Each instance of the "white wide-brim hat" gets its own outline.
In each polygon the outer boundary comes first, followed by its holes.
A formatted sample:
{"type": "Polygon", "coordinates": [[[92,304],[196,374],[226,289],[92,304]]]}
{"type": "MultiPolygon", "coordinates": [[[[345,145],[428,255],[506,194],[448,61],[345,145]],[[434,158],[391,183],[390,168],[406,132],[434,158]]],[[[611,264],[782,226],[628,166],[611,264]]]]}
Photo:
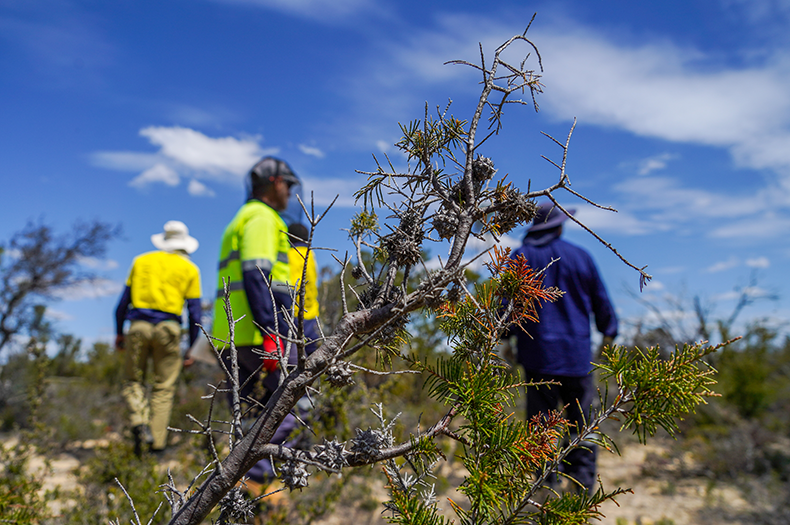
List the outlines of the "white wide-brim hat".
{"type": "Polygon", "coordinates": [[[187,226],[183,222],[173,220],[164,224],[164,233],[158,233],[151,236],[151,241],[156,248],[165,251],[169,251],[182,250],[189,254],[195,252],[199,246],[199,242],[194,238],[190,236],[187,226]]]}

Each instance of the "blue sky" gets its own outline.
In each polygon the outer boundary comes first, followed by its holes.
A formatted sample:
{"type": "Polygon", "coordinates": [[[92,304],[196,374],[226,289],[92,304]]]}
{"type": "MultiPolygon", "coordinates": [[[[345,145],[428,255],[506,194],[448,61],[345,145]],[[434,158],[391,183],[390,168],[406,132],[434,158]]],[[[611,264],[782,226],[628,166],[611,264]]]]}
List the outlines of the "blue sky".
{"type": "MultiPolygon", "coordinates": [[[[564,139],[575,116],[578,120],[567,165],[576,191],[620,211],[616,214],[595,210],[566,194],[558,198],[635,264],[646,265],[655,278],[641,297],[657,302],[669,317],[685,316],[664,300],[665,295],[700,295],[719,317],[730,314],[737,286],[757,300],[745,317],[767,316],[778,322],[790,319],[786,278],[790,262],[790,80],[790,0],[625,1],[479,2],[388,2],[368,0],[207,0],[131,1],[5,0],[0,7],[0,165],[0,239],[6,239],[31,219],[41,218],[64,231],[74,220],[96,218],[123,226],[124,236],[110,243],[107,260],[85,262],[99,270],[103,278],[96,286],[70,289],[50,309],[59,329],[90,340],[110,340],[114,307],[133,256],[153,248],[148,238],[172,218],[184,221],[201,244],[193,259],[202,269],[204,296],[213,295],[219,235],[243,200],[243,175],[260,156],[273,153],[289,161],[321,210],[338,194],[338,203],[317,231],[317,243],[343,252],[352,248],[342,231],[355,211],[352,194],[365,179],[354,171],[374,169],[372,154],[390,153],[395,161],[406,164],[391,145],[398,139],[398,123],[421,117],[426,101],[432,108],[453,99],[452,114],[469,119],[477,94],[477,76],[470,68],[442,64],[452,59],[478,60],[478,41],[488,53],[538,15],[529,34],[543,56],[545,93],[539,96],[540,112],[514,107],[505,115],[503,132],[484,148],[499,170],[521,186],[544,187],[556,181],[556,172],[540,155],[557,158],[560,152],[540,131],[564,139]]],[[[638,288],[638,276],[583,231],[570,227],[567,238],[592,250],[625,324],[645,312],[631,296],[638,288]]],[[[323,251],[318,263],[332,265],[331,257],[323,251]]],[[[518,244],[522,230],[507,241],[518,244]]]]}

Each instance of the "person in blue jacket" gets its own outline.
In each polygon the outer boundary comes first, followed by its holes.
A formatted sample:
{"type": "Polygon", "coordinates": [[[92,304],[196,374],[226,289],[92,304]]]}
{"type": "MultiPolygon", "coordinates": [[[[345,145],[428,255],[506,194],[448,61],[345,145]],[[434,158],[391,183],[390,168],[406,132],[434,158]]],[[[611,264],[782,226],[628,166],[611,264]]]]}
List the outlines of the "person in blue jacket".
{"type": "MultiPolygon", "coordinates": [[[[596,328],[604,337],[605,343],[611,343],[617,334],[618,326],[616,315],[592,257],[583,249],[562,239],[563,222],[569,217],[551,203],[542,203],[521,246],[510,257],[524,256],[531,267],[539,270],[545,268],[544,287],[557,287],[566,294],[555,302],[544,304],[539,311],[539,323],[524,323],[524,331],[515,328],[518,362],[524,367],[526,378],[529,382],[556,381],[559,385],[527,387],[527,415],[529,419],[566,405],[566,418],[577,427],[571,429],[572,435],[588,416],[596,390],[592,373],[591,319],[594,318],[596,328]]],[[[585,441],[586,449],[577,449],[569,454],[561,470],[579,482],[588,491],[594,492],[596,483],[596,445],[585,441]]],[[[572,215],[576,210],[567,210],[572,215]]]]}

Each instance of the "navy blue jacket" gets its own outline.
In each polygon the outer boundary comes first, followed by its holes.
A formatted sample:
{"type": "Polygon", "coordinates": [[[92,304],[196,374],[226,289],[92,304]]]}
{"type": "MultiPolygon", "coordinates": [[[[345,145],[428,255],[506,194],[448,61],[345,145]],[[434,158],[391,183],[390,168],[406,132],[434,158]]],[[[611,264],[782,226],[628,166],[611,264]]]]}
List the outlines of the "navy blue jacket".
{"type": "Polygon", "coordinates": [[[617,334],[617,318],[592,257],[583,249],[557,237],[546,244],[534,246],[526,239],[524,244],[510,256],[524,255],[531,267],[537,270],[544,268],[554,259],[559,259],[545,271],[544,287],[555,286],[566,293],[554,303],[544,303],[538,311],[539,323],[524,323],[527,334],[516,328],[515,333],[518,339],[518,361],[528,371],[557,376],[580,377],[587,375],[592,370],[591,325],[591,316],[594,316],[597,329],[605,336],[614,338],[617,334]]]}

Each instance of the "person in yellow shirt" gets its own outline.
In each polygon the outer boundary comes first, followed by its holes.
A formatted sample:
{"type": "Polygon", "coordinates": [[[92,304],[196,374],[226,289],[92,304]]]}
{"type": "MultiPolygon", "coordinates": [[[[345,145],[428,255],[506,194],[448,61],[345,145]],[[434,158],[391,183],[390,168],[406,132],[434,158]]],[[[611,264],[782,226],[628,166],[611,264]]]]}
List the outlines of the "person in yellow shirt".
{"type": "MultiPolygon", "coordinates": [[[[147,445],[155,454],[164,450],[176,386],[176,382],[182,368],[180,348],[181,336],[181,318],[185,303],[188,309],[190,348],[198,336],[201,313],[200,269],[188,258],[198,247],[198,241],[189,235],[187,226],[179,221],[168,221],[164,226],[164,232],[152,236],[151,241],[158,250],[142,254],[134,259],[125,288],[116,310],[116,349],[125,352],[123,396],[129,409],[136,454],[140,456],[147,445]],[[146,399],[144,383],[149,359],[153,364],[153,381],[150,401],[146,399]],[[132,321],[125,336],[123,329],[126,320],[132,321]]],[[[189,366],[193,360],[185,354],[182,364],[189,366]]]]}
{"type": "Polygon", "coordinates": [[[317,285],[318,275],[316,262],[312,250],[307,252],[307,241],[309,234],[306,226],[300,223],[292,223],[288,229],[289,236],[292,247],[289,252],[290,279],[289,284],[296,288],[295,317],[299,316],[299,298],[298,293],[304,276],[305,289],[304,310],[304,334],[307,341],[306,350],[307,355],[313,354],[318,345],[320,335],[318,324],[319,307],[317,285]]]}

